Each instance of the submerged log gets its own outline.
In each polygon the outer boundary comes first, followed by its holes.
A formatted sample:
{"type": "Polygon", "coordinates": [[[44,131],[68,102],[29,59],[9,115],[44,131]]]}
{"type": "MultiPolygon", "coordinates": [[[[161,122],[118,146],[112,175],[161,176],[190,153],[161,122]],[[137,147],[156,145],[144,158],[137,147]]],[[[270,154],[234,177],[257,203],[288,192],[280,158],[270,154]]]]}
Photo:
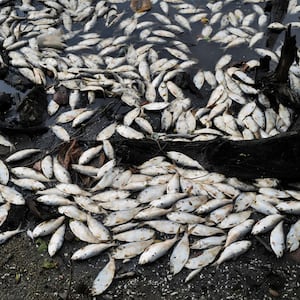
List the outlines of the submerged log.
{"type": "Polygon", "coordinates": [[[116,155],[121,159],[121,163],[138,165],[157,155],[165,155],[169,151],[177,151],[185,154],[198,161],[208,171],[221,173],[227,176],[236,177],[243,179],[250,179],[264,177],[275,177],[281,179],[296,180],[300,179],[300,132],[290,132],[273,137],[259,140],[241,141],[233,141],[220,137],[210,141],[202,142],[169,142],[146,139],[147,140],[134,140],[126,139],[116,140],[113,142],[116,150],[116,155]]]}
{"type": "Polygon", "coordinates": [[[297,55],[296,37],[291,35],[291,27],[290,24],[285,34],[285,38],[281,53],[279,63],[274,71],[269,71],[269,62],[270,60],[268,56],[261,59],[261,66],[256,70],[256,74],[255,78],[256,86],[271,100],[273,105],[275,106],[281,103],[284,105],[292,108],[298,110],[300,109],[300,100],[298,96],[291,89],[288,81],[289,75],[289,70],[294,61],[299,62],[299,59],[297,55]]]}

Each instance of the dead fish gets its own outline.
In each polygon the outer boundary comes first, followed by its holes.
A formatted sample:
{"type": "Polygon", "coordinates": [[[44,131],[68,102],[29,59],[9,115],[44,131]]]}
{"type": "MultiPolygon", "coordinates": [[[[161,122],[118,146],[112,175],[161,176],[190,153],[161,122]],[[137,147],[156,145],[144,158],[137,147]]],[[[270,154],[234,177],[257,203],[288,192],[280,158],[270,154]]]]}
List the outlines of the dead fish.
{"type": "Polygon", "coordinates": [[[73,205],[63,205],[58,207],[58,212],[67,216],[72,219],[74,219],[80,221],[86,221],[87,219],[87,214],[79,209],[73,205]]]}
{"type": "Polygon", "coordinates": [[[14,188],[10,187],[0,184],[0,192],[2,197],[8,202],[15,205],[23,205],[25,204],[25,200],[22,194],[15,190],[14,188]]]}
{"type": "Polygon", "coordinates": [[[188,225],[188,229],[191,235],[200,236],[210,236],[220,234],[224,234],[224,232],[223,230],[216,227],[213,227],[202,224],[195,224],[197,225],[191,224],[193,225],[188,225]]]}
{"type": "Polygon", "coordinates": [[[220,246],[224,244],[226,240],[226,235],[222,235],[220,236],[211,236],[198,240],[197,240],[191,245],[191,249],[204,249],[209,248],[213,246],[220,246]]]}
{"type": "Polygon", "coordinates": [[[182,224],[196,224],[205,222],[205,219],[201,217],[195,215],[191,213],[182,212],[178,212],[174,211],[176,212],[170,212],[165,216],[171,221],[176,222],[182,224]]]}
{"type": "Polygon", "coordinates": [[[297,215],[300,214],[300,202],[298,201],[285,201],[278,204],[276,207],[278,210],[283,212],[297,215]]]}
{"type": "Polygon", "coordinates": [[[76,237],[81,240],[90,243],[99,243],[100,241],[95,237],[93,235],[89,229],[82,221],[74,220],[69,223],[69,225],[71,230],[76,237]]]}
{"type": "Polygon", "coordinates": [[[252,243],[249,241],[243,240],[245,241],[239,241],[231,244],[227,247],[224,250],[221,254],[219,258],[216,262],[217,265],[219,265],[225,261],[229,260],[230,259],[235,258],[246,252],[251,247],[252,243]]]}
{"type": "Polygon", "coordinates": [[[167,156],[172,160],[181,165],[202,170],[203,168],[197,161],[192,159],[186,155],[182,153],[174,151],[169,151],[168,153],[167,151],[167,156]]]}
{"type": "Polygon", "coordinates": [[[0,228],[2,225],[6,220],[9,213],[10,208],[11,206],[9,202],[6,203],[0,206],[0,228]]]}
{"type": "Polygon", "coordinates": [[[112,256],[116,259],[129,259],[137,256],[140,254],[148,247],[152,244],[153,244],[154,240],[152,239],[149,240],[136,242],[127,243],[120,245],[113,250],[112,256]]]}
{"type": "Polygon", "coordinates": [[[221,246],[217,246],[209,249],[204,250],[201,254],[195,257],[191,258],[186,262],[185,267],[189,269],[195,269],[195,270],[200,268],[201,271],[205,266],[206,266],[212,263],[215,259],[221,250],[222,248],[221,246]]]}
{"type": "Polygon", "coordinates": [[[253,219],[249,219],[230,229],[228,232],[227,238],[225,244],[225,248],[232,243],[243,237],[249,232],[250,232],[255,222],[253,219]]]}
{"type": "Polygon", "coordinates": [[[35,200],[46,205],[54,206],[69,205],[73,205],[74,203],[74,202],[62,196],[53,194],[46,194],[48,195],[44,195],[40,196],[37,198],[35,200]]]}
{"type": "Polygon", "coordinates": [[[272,249],[276,255],[277,258],[282,257],[284,252],[285,246],[285,237],[283,229],[283,221],[280,221],[274,228],[271,232],[270,237],[270,244],[272,249]]]}
{"type": "Polygon", "coordinates": [[[140,203],[135,199],[118,199],[120,200],[105,202],[101,202],[101,204],[100,204],[102,208],[114,211],[132,209],[130,208],[134,208],[140,205],[140,203]]]}
{"type": "Polygon", "coordinates": [[[296,223],[292,224],[286,238],[286,245],[287,249],[291,252],[296,250],[299,246],[300,236],[300,230],[299,232],[300,226],[300,221],[299,219],[296,223]]]}
{"type": "Polygon", "coordinates": [[[60,183],[56,185],[56,188],[66,194],[70,195],[87,196],[91,196],[91,194],[90,193],[85,191],[78,186],[78,185],[70,183],[60,183]]]}
{"type": "Polygon", "coordinates": [[[7,231],[0,233],[0,244],[3,244],[4,243],[9,239],[19,233],[25,231],[21,229],[21,224],[20,224],[17,229],[9,231],[7,231]]]}
{"type": "Polygon", "coordinates": [[[45,236],[50,234],[56,230],[59,226],[61,226],[65,219],[64,215],[55,219],[53,219],[45,221],[37,225],[33,230],[32,234],[34,238],[36,238],[40,236],[45,236]]]}
{"type": "Polygon", "coordinates": [[[89,120],[96,112],[96,110],[87,110],[83,112],[74,119],[72,123],[72,127],[77,127],[83,123],[84,122],[89,120]]]}
{"type": "Polygon", "coordinates": [[[148,240],[153,238],[155,233],[155,231],[151,229],[145,228],[138,228],[140,229],[135,229],[116,234],[113,237],[114,240],[117,240],[127,242],[136,242],[148,240]]]}
{"type": "Polygon", "coordinates": [[[43,173],[47,178],[51,179],[53,175],[53,160],[51,156],[49,155],[48,155],[44,157],[41,162],[41,168],[43,173]]]}
{"type": "Polygon", "coordinates": [[[127,191],[122,190],[118,190],[110,189],[112,190],[107,190],[99,193],[92,196],[91,199],[94,200],[102,202],[114,201],[117,200],[124,199],[130,196],[131,193],[127,191]]]}
{"type": "Polygon", "coordinates": [[[58,250],[62,247],[64,239],[65,231],[66,228],[65,224],[63,224],[54,232],[49,241],[48,248],[48,252],[50,256],[51,257],[55,255],[58,250]]]}
{"type": "Polygon", "coordinates": [[[98,255],[104,251],[116,245],[115,243],[101,243],[99,244],[90,244],[81,248],[74,252],[72,256],[71,255],[71,260],[84,260],[94,256],[98,255]]]}
{"type": "Polygon", "coordinates": [[[169,193],[171,194],[167,194],[163,195],[156,199],[151,201],[150,204],[152,206],[160,208],[165,208],[169,207],[175,203],[180,199],[181,199],[187,195],[184,193],[169,193]]]}
{"type": "Polygon", "coordinates": [[[123,125],[119,125],[116,127],[116,131],[122,136],[129,139],[142,139],[144,138],[144,134],[140,132],[139,132],[132,128],[128,126],[123,125]]]}
{"type": "Polygon", "coordinates": [[[27,178],[17,179],[11,178],[11,180],[10,181],[14,183],[16,185],[23,188],[23,189],[28,190],[34,191],[43,190],[47,187],[46,186],[40,182],[36,180],[27,178]]]}
{"type": "Polygon", "coordinates": [[[72,121],[78,116],[85,111],[86,111],[86,108],[81,108],[77,109],[65,112],[59,115],[56,120],[56,123],[67,123],[72,121]]]}
{"type": "Polygon", "coordinates": [[[100,241],[108,241],[111,239],[109,230],[99,221],[94,218],[89,214],[87,216],[87,224],[89,229],[94,236],[100,241]]]}
{"type": "Polygon", "coordinates": [[[178,232],[182,232],[183,230],[183,226],[175,222],[174,222],[167,220],[149,220],[151,221],[146,221],[141,224],[146,225],[147,225],[162,233],[171,234],[175,234],[178,232]]]}
{"type": "Polygon", "coordinates": [[[115,267],[115,262],[114,258],[110,256],[109,261],[105,266],[99,273],[95,279],[92,286],[91,294],[94,296],[102,294],[110,285],[112,283],[115,273],[116,265],[115,267]]]}
{"type": "Polygon", "coordinates": [[[13,150],[15,149],[15,146],[7,139],[2,135],[0,135],[0,145],[2,145],[6,147],[9,147],[11,152],[13,150]]]}
{"type": "Polygon", "coordinates": [[[27,158],[31,156],[36,153],[41,152],[41,150],[39,149],[23,149],[25,150],[21,150],[14,153],[8,157],[7,157],[5,161],[8,163],[11,162],[13,162],[27,158]]]}
{"type": "Polygon", "coordinates": [[[98,141],[108,140],[115,132],[117,124],[115,123],[113,123],[111,124],[100,131],[97,136],[96,139],[98,141]]]}
{"type": "Polygon", "coordinates": [[[139,258],[139,262],[138,263],[142,265],[145,264],[150,263],[155,261],[167,253],[169,250],[175,243],[178,239],[178,235],[177,234],[174,238],[155,243],[146,248],[139,258]]]}
{"type": "Polygon", "coordinates": [[[265,218],[259,220],[253,227],[251,233],[254,235],[267,232],[268,231],[272,229],[278,223],[285,217],[279,214],[273,214],[275,215],[271,215],[264,217],[265,218]]]}
{"type": "Polygon", "coordinates": [[[151,220],[165,215],[171,211],[172,211],[172,208],[167,209],[155,207],[148,207],[150,208],[146,208],[142,209],[141,207],[141,211],[134,216],[135,219],[142,220],[151,220]]]}
{"type": "Polygon", "coordinates": [[[0,184],[7,185],[7,184],[9,180],[9,172],[7,167],[1,159],[0,161],[0,184]]]}
{"type": "Polygon", "coordinates": [[[123,224],[133,219],[138,213],[138,212],[142,209],[138,207],[132,209],[120,211],[113,212],[106,216],[103,222],[105,226],[109,226],[109,227],[118,225],[123,224]]]}
{"type": "Polygon", "coordinates": [[[175,275],[181,271],[185,265],[188,260],[190,251],[188,235],[190,234],[186,231],[181,239],[174,248],[170,257],[170,269],[172,274],[175,275]]]}
{"type": "Polygon", "coordinates": [[[99,154],[103,147],[104,146],[100,145],[95,147],[90,148],[82,153],[78,160],[78,164],[81,165],[89,163],[95,156],[99,154]]]}
{"type": "Polygon", "coordinates": [[[49,182],[50,180],[41,173],[31,168],[27,167],[14,167],[16,168],[11,168],[10,172],[16,176],[16,177],[21,178],[28,178],[43,182],[49,182]]]}
{"type": "Polygon", "coordinates": [[[252,211],[251,210],[247,210],[245,211],[236,213],[232,213],[227,216],[222,222],[218,224],[218,227],[225,229],[234,227],[248,219],[252,213],[252,211]]]}

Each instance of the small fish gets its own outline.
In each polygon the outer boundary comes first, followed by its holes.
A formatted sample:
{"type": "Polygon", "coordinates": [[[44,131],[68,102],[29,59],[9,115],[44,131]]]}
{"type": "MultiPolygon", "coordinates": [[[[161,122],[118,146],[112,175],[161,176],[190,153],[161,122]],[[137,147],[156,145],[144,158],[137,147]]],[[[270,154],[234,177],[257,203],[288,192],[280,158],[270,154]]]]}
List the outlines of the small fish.
{"type": "Polygon", "coordinates": [[[89,229],[93,235],[94,236],[100,241],[102,242],[105,241],[109,241],[111,238],[109,230],[99,221],[97,220],[89,214],[87,216],[87,224],[89,229]]]}
{"type": "Polygon", "coordinates": [[[205,250],[199,255],[195,257],[191,258],[186,262],[185,267],[189,269],[195,269],[195,270],[200,268],[201,271],[205,266],[206,266],[212,263],[215,259],[221,250],[223,248],[220,246],[216,246],[205,250]]]}
{"type": "Polygon", "coordinates": [[[226,240],[226,235],[222,235],[220,236],[211,236],[198,240],[197,240],[191,245],[191,249],[204,249],[209,248],[213,246],[220,246],[224,244],[226,240]]]}
{"type": "Polygon", "coordinates": [[[66,227],[66,226],[67,225],[63,224],[54,232],[49,241],[48,248],[48,252],[50,256],[51,257],[55,255],[57,251],[61,248],[63,244],[66,227]]]}
{"type": "Polygon", "coordinates": [[[28,178],[43,182],[49,182],[50,180],[41,173],[31,168],[27,167],[14,167],[16,168],[11,168],[10,172],[16,176],[16,177],[21,178],[28,178]]]}
{"type": "Polygon", "coordinates": [[[99,243],[100,241],[95,237],[93,235],[89,229],[82,221],[74,220],[69,223],[69,225],[71,230],[76,237],[81,240],[90,243],[99,243]]]}
{"type": "Polygon", "coordinates": [[[250,232],[255,222],[253,219],[249,219],[230,229],[228,232],[227,238],[225,244],[225,248],[231,244],[232,243],[243,237],[249,232],[250,232]]]}
{"type": "Polygon", "coordinates": [[[16,152],[12,154],[8,157],[7,157],[5,161],[8,163],[11,162],[13,162],[27,158],[33,155],[34,154],[41,152],[41,150],[39,149],[25,149],[16,152]]]}
{"type": "Polygon", "coordinates": [[[0,228],[2,225],[6,220],[9,213],[10,208],[11,206],[9,202],[6,203],[0,206],[0,228]]]}
{"type": "Polygon", "coordinates": [[[0,245],[4,243],[9,239],[19,233],[25,231],[21,229],[21,224],[20,224],[17,229],[9,231],[1,232],[0,235],[0,245]]]}
{"type": "Polygon", "coordinates": [[[125,231],[121,233],[115,234],[113,237],[114,240],[117,240],[127,242],[136,242],[148,240],[153,238],[155,233],[154,230],[145,228],[141,228],[137,229],[134,229],[129,231],[125,231]]]}
{"type": "Polygon", "coordinates": [[[7,139],[2,135],[0,135],[0,145],[7,147],[9,147],[10,151],[14,150],[15,148],[15,146],[7,139]]]}
{"type": "Polygon", "coordinates": [[[167,253],[169,250],[175,243],[178,239],[178,238],[177,234],[174,238],[165,240],[151,245],[145,249],[143,253],[141,255],[138,263],[142,265],[145,264],[150,263],[155,261],[167,253]]]}
{"type": "Polygon", "coordinates": [[[138,213],[138,212],[142,209],[138,207],[132,209],[120,211],[113,212],[107,215],[104,220],[103,223],[105,226],[109,226],[109,227],[118,225],[126,223],[134,218],[138,213]]]}
{"type": "Polygon", "coordinates": [[[151,239],[149,240],[136,242],[126,243],[119,246],[113,250],[113,252],[112,256],[116,259],[129,259],[135,257],[143,252],[146,248],[150,246],[154,241],[155,240],[151,239]]]}
{"type": "Polygon", "coordinates": [[[51,156],[49,155],[48,155],[44,157],[41,162],[41,168],[43,173],[47,178],[51,179],[53,175],[53,160],[51,156]]]}
{"type": "Polygon", "coordinates": [[[36,180],[27,178],[17,179],[13,179],[12,177],[11,182],[12,182],[16,185],[23,188],[23,189],[28,190],[34,191],[43,190],[47,187],[46,186],[40,182],[36,180]]]}
{"type": "Polygon", "coordinates": [[[109,261],[105,266],[98,274],[94,281],[92,286],[91,293],[94,296],[102,294],[110,285],[112,283],[115,273],[116,267],[114,258],[110,256],[109,261]]]}
{"type": "Polygon", "coordinates": [[[54,206],[69,205],[73,205],[74,203],[74,202],[62,196],[53,194],[47,194],[45,195],[39,196],[39,197],[35,199],[37,201],[46,205],[54,206]]]}
{"type": "Polygon", "coordinates": [[[72,195],[85,196],[91,196],[91,194],[90,193],[85,191],[78,186],[79,185],[68,183],[60,183],[56,185],[56,188],[66,194],[72,195]]]}
{"type": "Polygon", "coordinates": [[[90,244],[81,248],[74,252],[72,256],[71,255],[71,260],[84,260],[94,256],[98,255],[109,248],[116,245],[115,243],[101,243],[99,244],[90,244]]]}
{"type": "Polygon", "coordinates": [[[291,252],[296,250],[297,248],[298,250],[300,239],[300,221],[299,219],[296,223],[292,224],[286,238],[286,245],[287,249],[291,252]]]}
{"type": "Polygon", "coordinates": [[[9,180],[9,172],[7,167],[3,161],[1,159],[0,162],[0,184],[7,185],[7,184],[9,180]]]}
{"type": "Polygon", "coordinates": [[[219,258],[216,262],[217,265],[219,265],[225,261],[229,260],[230,259],[235,258],[246,252],[251,247],[252,243],[249,241],[243,240],[245,241],[239,241],[231,244],[227,247],[224,250],[221,254],[219,258]]]}
{"type": "Polygon", "coordinates": [[[201,217],[195,215],[191,213],[182,212],[178,212],[174,211],[176,212],[171,212],[166,215],[167,218],[171,221],[176,222],[182,224],[196,224],[205,222],[205,219],[201,217]]]}
{"type": "Polygon", "coordinates": [[[56,136],[61,140],[65,142],[71,141],[70,140],[70,136],[68,132],[61,126],[57,125],[55,125],[51,127],[51,129],[56,136]]]}
{"type": "Polygon", "coordinates": [[[74,128],[79,126],[80,125],[84,122],[89,120],[96,112],[96,110],[88,110],[83,112],[75,118],[72,123],[72,127],[74,127],[74,128]]]}
{"type": "Polygon", "coordinates": [[[17,205],[23,205],[25,204],[25,200],[22,194],[15,190],[14,188],[10,187],[0,184],[0,193],[4,200],[12,204],[17,205]]]}
{"type": "Polygon", "coordinates": [[[116,127],[116,131],[122,136],[129,139],[142,139],[144,138],[144,134],[140,132],[139,132],[132,128],[128,126],[123,125],[119,125],[116,127]]]}
{"type": "Polygon", "coordinates": [[[98,141],[108,140],[115,132],[117,125],[116,123],[113,123],[111,124],[100,131],[97,136],[96,139],[98,141]]]}
{"type": "Polygon", "coordinates": [[[73,205],[61,205],[63,206],[59,206],[58,211],[61,214],[63,214],[69,217],[69,218],[81,221],[86,221],[87,219],[87,214],[79,209],[73,205]]]}
{"type": "Polygon", "coordinates": [[[151,221],[146,221],[141,224],[146,225],[147,225],[162,233],[171,234],[175,234],[178,232],[182,232],[183,230],[183,226],[175,222],[174,222],[167,220],[149,220],[151,221]]]}
{"type": "Polygon", "coordinates": [[[244,211],[236,213],[232,213],[227,216],[222,222],[218,224],[218,227],[224,229],[231,228],[243,222],[249,218],[252,213],[252,211],[251,210],[247,210],[245,211],[244,211]]]}
{"type": "Polygon", "coordinates": [[[59,182],[64,183],[70,183],[72,182],[71,177],[69,173],[59,162],[57,157],[54,157],[53,162],[53,172],[55,177],[59,182]]]}
{"type": "Polygon", "coordinates": [[[167,151],[167,156],[172,160],[181,165],[192,168],[196,168],[202,170],[203,170],[203,167],[195,160],[194,160],[182,153],[174,151],[169,151],[168,153],[167,151]]]}
{"type": "Polygon", "coordinates": [[[190,235],[186,231],[181,239],[174,248],[172,253],[170,257],[170,269],[172,274],[175,275],[181,271],[185,265],[188,260],[190,251],[188,235],[190,235]]]}
{"type": "Polygon", "coordinates": [[[300,202],[298,201],[284,201],[286,202],[282,202],[277,205],[276,204],[276,208],[280,211],[287,213],[298,215],[300,214],[300,202]]]}
{"type": "Polygon", "coordinates": [[[56,230],[57,228],[61,226],[65,219],[64,215],[55,219],[51,219],[43,222],[37,225],[33,230],[32,234],[34,238],[36,238],[40,236],[45,236],[50,234],[56,230]]]}
{"type": "Polygon", "coordinates": [[[98,146],[97,146],[90,148],[82,153],[78,160],[78,164],[81,165],[83,165],[89,163],[95,156],[99,154],[103,147],[104,146],[100,145],[98,146]]]}
{"type": "Polygon", "coordinates": [[[270,244],[272,249],[276,255],[277,258],[282,257],[284,252],[285,246],[285,235],[283,229],[283,221],[280,221],[274,228],[271,232],[270,237],[270,244]]]}
{"type": "Polygon", "coordinates": [[[278,223],[285,217],[279,214],[273,214],[275,215],[271,215],[264,217],[265,218],[259,220],[253,227],[251,233],[254,235],[267,232],[268,231],[272,229],[278,223]]]}

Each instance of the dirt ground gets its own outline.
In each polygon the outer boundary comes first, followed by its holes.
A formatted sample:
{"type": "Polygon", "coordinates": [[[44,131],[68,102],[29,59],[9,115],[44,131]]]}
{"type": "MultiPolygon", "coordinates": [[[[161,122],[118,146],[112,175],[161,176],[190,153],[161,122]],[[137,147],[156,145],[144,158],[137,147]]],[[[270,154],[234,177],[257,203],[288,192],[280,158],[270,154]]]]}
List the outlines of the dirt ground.
{"type": "MultiPolygon", "coordinates": [[[[249,252],[236,260],[225,263],[218,267],[212,267],[206,268],[189,283],[184,282],[185,278],[189,272],[185,269],[177,275],[172,277],[169,270],[168,259],[170,254],[150,265],[139,266],[136,259],[127,263],[117,262],[116,278],[104,294],[93,299],[173,299],[266,299],[300,299],[300,250],[290,254],[286,254],[283,258],[278,259],[264,247],[260,241],[253,239],[253,245],[249,252]]],[[[25,300],[46,299],[77,299],[84,300],[93,298],[89,295],[89,288],[100,269],[106,264],[109,256],[105,253],[97,257],[81,262],[70,262],[70,254],[79,247],[78,242],[66,242],[64,246],[54,258],[50,258],[44,243],[39,240],[33,241],[23,232],[1,247],[0,266],[0,299],[7,300],[21,299],[25,300]]]]}

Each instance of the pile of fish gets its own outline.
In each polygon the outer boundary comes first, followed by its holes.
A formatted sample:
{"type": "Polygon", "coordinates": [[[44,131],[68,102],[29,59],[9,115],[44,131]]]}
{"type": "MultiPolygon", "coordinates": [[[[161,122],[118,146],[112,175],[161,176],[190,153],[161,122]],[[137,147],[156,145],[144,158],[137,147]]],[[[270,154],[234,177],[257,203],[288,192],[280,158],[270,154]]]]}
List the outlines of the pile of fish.
{"type": "MultiPolygon", "coordinates": [[[[300,215],[300,192],[297,188],[285,190],[277,179],[263,178],[245,183],[236,178],[227,178],[221,174],[208,172],[196,161],[182,153],[171,151],[165,156],[158,156],[130,169],[118,164],[110,138],[117,135],[130,139],[148,138],[177,141],[205,141],[221,136],[236,140],[266,138],[288,130],[293,120],[293,111],[280,104],[278,110],[273,108],[268,98],[254,86],[253,71],[259,64],[259,55],[269,55],[274,63],[279,62],[280,46],[274,51],[254,46],[262,40],[267,29],[284,30],[288,24],[268,23],[268,16],[263,9],[265,1],[254,0],[205,2],[196,7],[195,1],[172,0],[152,1],[152,10],[136,14],[130,10],[128,1],[121,0],[99,1],[62,0],[32,1],[24,0],[19,5],[2,7],[0,13],[0,37],[10,59],[9,67],[36,84],[43,84],[52,98],[49,102],[48,113],[56,119],[50,128],[60,141],[69,142],[74,130],[96,115],[97,95],[102,93],[109,97],[116,97],[130,109],[121,120],[116,121],[101,129],[96,137],[97,145],[86,149],[68,170],[55,154],[47,154],[47,149],[16,149],[6,136],[0,135],[0,144],[10,148],[13,153],[0,160],[0,226],[4,224],[13,205],[25,205],[25,190],[32,192],[37,203],[55,207],[61,216],[38,224],[26,232],[33,238],[51,235],[48,245],[49,256],[54,256],[63,245],[67,225],[76,238],[88,244],[71,255],[71,260],[84,260],[105,252],[109,254],[109,262],[99,273],[92,286],[91,295],[103,294],[115,276],[115,260],[128,260],[139,256],[138,264],[151,263],[171,251],[170,269],[173,276],[185,268],[192,270],[185,281],[190,280],[206,266],[214,263],[218,265],[245,252],[251,247],[250,234],[256,235],[270,232],[270,245],[276,256],[281,257],[285,251],[295,251],[300,245],[300,220],[291,225],[286,237],[283,230],[285,219],[292,215],[300,215]],[[196,43],[214,43],[224,45],[224,52],[211,69],[203,70],[201,66],[201,55],[194,58],[190,44],[185,43],[186,35],[196,43]],[[208,95],[206,104],[199,107],[196,95],[187,95],[186,90],[174,82],[180,73],[190,73],[196,89],[208,95]],[[253,48],[253,58],[242,64],[232,64],[233,55],[227,51],[239,46],[253,48]],[[56,80],[60,86],[71,90],[68,100],[70,109],[61,113],[61,105],[53,85],[56,80]],[[22,166],[22,159],[42,154],[40,169],[22,166]],[[91,185],[75,184],[72,179],[74,173],[90,179],[91,185]],[[159,115],[161,122],[156,127],[150,117],[153,113],[159,115]],[[90,103],[85,107],[80,107],[84,93],[90,103]],[[100,155],[105,158],[101,166],[94,163],[100,155]]],[[[295,92],[300,94],[300,68],[295,62],[290,69],[290,83],[295,92]]],[[[0,233],[0,245],[24,229],[18,228],[0,233]]],[[[293,18],[300,9],[297,1],[290,0],[287,15],[293,18]]],[[[290,21],[292,28],[299,28],[300,22],[290,21]]]]}

